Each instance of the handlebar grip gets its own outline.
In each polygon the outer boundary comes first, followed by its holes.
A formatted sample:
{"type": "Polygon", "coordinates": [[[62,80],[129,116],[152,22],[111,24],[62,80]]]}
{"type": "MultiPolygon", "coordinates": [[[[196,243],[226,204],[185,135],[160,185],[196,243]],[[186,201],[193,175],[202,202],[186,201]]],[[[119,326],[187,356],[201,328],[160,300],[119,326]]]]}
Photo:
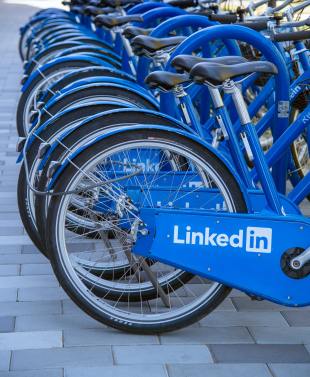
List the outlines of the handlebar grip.
{"type": "Polygon", "coordinates": [[[267,21],[259,21],[255,22],[246,22],[238,23],[238,25],[247,27],[253,30],[258,31],[262,31],[267,29],[267,21]]]}
{"type": "Polygon", "coordinates": [[[268,0],[268,7],[271,8],[275,8],[276,6],[276,0],[268,0]]]}
{"type": "Polygon", "coordinates": [[[221,15],[215,14],[211,14],[210,16],[209,14],[209,19],[213,21],[217,21],[221,23],[234,23],[238,21],[238,18],[236,14],[227,14],[221,15]]]}
{"type": "Polygon", "coordinates": [[[290,32],[282,33],[282,32],[278,34],[274,34],[271,39],[274,41],[278,42],[291,41],[301,41],[305,40],[310,39],[310,30],[302,30],[304,31],[290,32]]]}
{"type": "Polygon", "coordinates": [[[169,5],[181,8],[182,9],[188,8],[190,7],[194,7],[198,5],[198,0],[170,0],[168,3],[169,5]]]}

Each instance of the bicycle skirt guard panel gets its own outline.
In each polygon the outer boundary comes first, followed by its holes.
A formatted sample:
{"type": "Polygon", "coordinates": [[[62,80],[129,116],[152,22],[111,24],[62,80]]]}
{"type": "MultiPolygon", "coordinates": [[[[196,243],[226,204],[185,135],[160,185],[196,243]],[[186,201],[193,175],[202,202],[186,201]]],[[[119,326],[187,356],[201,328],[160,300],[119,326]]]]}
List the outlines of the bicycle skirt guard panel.
{"type": "Polygon", "coordinates": [[[193,211],[186,209],[174,210],[145,208],[141,210],[140,217],[143,221],[143,232],[138,232],[134,253],[163,262],[236,288],[269,300],[288,306],[304,306],[310,304],[310,277],[306,267],[304,275],[297,277],[291,274],[288,267],[291,258],[310,246],[310,220],[300,216],[279,216],[266,212],[258,214],[245,214],[209,213],[205,211],[193,211]]]}

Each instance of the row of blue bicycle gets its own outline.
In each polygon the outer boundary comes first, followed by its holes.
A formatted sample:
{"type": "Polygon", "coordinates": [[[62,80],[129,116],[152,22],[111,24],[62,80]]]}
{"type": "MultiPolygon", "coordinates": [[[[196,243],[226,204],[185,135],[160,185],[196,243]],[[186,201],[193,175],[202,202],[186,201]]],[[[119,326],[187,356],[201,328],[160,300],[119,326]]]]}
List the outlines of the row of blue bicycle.
{"type": "Polygon", "coordinates": [[[284,305],[296,307],[310,305],[310,222],[307,204],[310,197],[310,52],[310,1],[285,1],[278,5],[272,0],[250,1],[247,6],[235,7],[224,1],[194,0],[143,1],[139,0],[72,0],[63,2],[65,9],[48,9],[37,12],[21,30],[19,51],[23,64],[22,90],[17,111],[18,148],[21,166],[18,184],[18,204],[24,226],[36,247],[49,259],[59,283],[80,308],[100,322],[125,331],[147,334],[174,330],[194,323],[215,309],[227,296],[232,288],[237,288],[255,299],[265,299],[284,305]]]}

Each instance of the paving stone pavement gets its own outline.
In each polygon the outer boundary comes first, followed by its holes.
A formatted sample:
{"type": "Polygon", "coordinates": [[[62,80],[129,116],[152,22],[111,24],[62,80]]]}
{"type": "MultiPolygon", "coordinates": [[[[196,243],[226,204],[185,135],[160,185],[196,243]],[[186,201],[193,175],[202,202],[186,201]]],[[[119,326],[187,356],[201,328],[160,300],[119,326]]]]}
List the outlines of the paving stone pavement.
{"type": "Polygon", "coordinates": [[[199,323],[180,331],[160,336],[141,336],[125,334],[103,326],[86,315],[75,306],[57,284],[47,260],[32,245],[24,230],[19,218],[15,193],[18,169],[15,165],[16,151],[15,110],[19,94],[22,71],[17,49],[18,29],[37,9],[27,4],[42,4],[46,1],[0,1],[0,222],[0,377],[93,377],[97,376],[114,377],[206,377],[310,377],[310,309],[291,309],[265,302],[252,301],[242,293],[236,291],[214,312],[199,323]]]}

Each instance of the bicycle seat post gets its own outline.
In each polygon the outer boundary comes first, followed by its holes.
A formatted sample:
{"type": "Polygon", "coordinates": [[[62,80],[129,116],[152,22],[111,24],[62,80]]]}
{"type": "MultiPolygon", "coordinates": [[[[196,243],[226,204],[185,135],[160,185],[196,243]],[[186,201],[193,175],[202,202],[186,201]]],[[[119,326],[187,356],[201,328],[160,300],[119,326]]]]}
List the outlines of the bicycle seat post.
{"type": "Polygon", "coordinates": [[[194,110],[192,101],[190,97],[186,92],[182,84],[177,84],[179,85],[174,86],[172,91],[176,100],[177,101],[185,122],[187,124],[191,126],[201,137],[205,137],[205,135],[200,123],[198,120],[194,110]]]}
{"type": "MultiPolygon", "coordinates": [[[[215,109],[218,109],[225,106],[224,105],[220,92],[220,90],[216,87],[214,87],[208,86],[209,93],[211,98],[211,100],[215,109]]],[[[227,132],[225,127],[222,127],[222,123],[220,122],[219,121],[220,128],[215,129],[214,136],[212,142],[213,147],[218,148],[219,144],[222,139],[229,139],[227,132]]]]}
{"type": "Polygon", "coordinates": [[[255,127],[252,122],[250,117],[241,91],[234,81],[230,79],[226,79],[223,84],[223,89],[225,93],[232,96],[232,99],[240,120],[241,125],[245,131],[249,145],[250,150],[253,157],[254,165],[258,172],[263,190],[266,196],[267,202],[270,208],[279,215],[285,215],[284,210],[280,201],[273,178],[270,173],[269,168],[262,150],[258,136],[255,127]]]}

